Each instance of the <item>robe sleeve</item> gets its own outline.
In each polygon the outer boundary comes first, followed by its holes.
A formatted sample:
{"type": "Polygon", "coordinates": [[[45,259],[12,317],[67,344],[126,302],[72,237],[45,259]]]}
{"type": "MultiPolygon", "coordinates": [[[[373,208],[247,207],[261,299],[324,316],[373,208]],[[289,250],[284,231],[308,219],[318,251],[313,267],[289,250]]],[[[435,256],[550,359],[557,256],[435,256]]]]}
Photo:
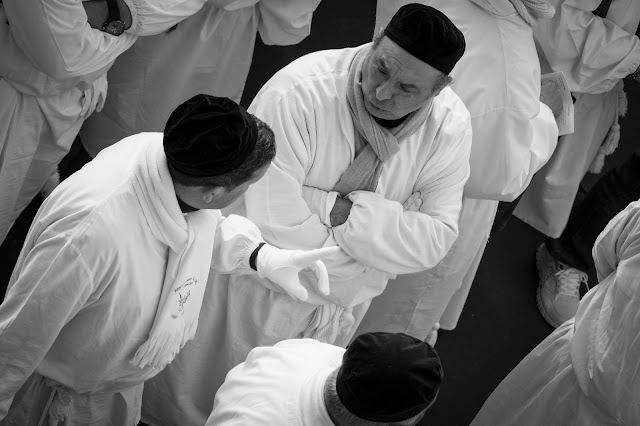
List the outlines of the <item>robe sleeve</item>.
{"type": "Polygon", "coordinates": [[[14,271],[15,281],[10,287],[0,308],[0,391],[0,420],[6,416],[15,394],[40,363],[57,337],[63,326],[76,315],[92,296],[94,289],[94,276],[79,250],[64,235],[44,232],[40,237],[37,243],[27,254],[20,270],[14,271]]]}
{"type": "Polygon", "coordinates": [[[296,44],[305,39],[310,34],[313,13],[319,4],[321,0],[261,0],[258,5],[260,14],[260,18],[258,29],[260,35],[263,42],[268,45],[291,45],[296,44]]]}
{"type": "Polygon", "coordinates": [[[227,217],[222,217],[218,219],[214,240],[214,244],[211,267],[214,271],[227,274],[231,273],[244,274],[254,272],[250,267],[249,262],[250,256],[260,243],[264,242],[261,233],[255,224],[249,220],[243,217],[235,215],[230,215],[227,217]]]}
{"type": "Polygon", "coordinates": [[[491,110],[479,115],[472,117],[473,137],[470,160],[471,174],[465,189],[465,196],[469,198],[488,199],[510,202],[514,200],[526,189],[534,175],[550,158],[557,144],[558,128],[552,112],[547,105],[537,102],[540,106],[538,112],[521,110],[512,107],[491,110]]]}
{"type": "Polygon", "coordinates": [[[638,372],[640,365],[640,341],[638,337],[640,325],[640,289],[637,284],[640,273],[640,202],[634,202],[612,220],[598,238],[594,248],[594,258],[599,277],[607,277],[591,292],[602,292],[601,297],[587,299],[601,304],[595,314],[594,321],[590,322],[590,344],[588,350],[591,371],[585,379],[587,384],[582,391],[619,424],[637,424],[640,417],[640,376],[638,372]]]}
{"type": "Polygon", "coordinates": [[[3,4],[16,42],[36,68],[55,79],[63,80],[97,72],[103,73],[118,56],[132,45],[137,37],[127,33],[115,37],[90,27],[81,0],[5,0],[3,4]]]}
{"type": "Polygon", "coordinates": [[[248,110],[267,123],[273,130],[277,144],[277,154],[275,160],[263,178],[251,186],[247,191],[245,197],[248,218],[258,225],[267,241],[279,247],[287,249],[312,249],[322,247],[330,236],[330,230],[308,206],[302,194],[302,190],[306,177],[307,170],[311,167],[313,149],[310,134],[314,132],[307,127],[311,124],[299,104],[294,108],[290,107],[290,101],[287,96],[276,91],[267,91],[256,98],[248,110]]]}
{"type": "MultiPolygon", "coordinates": [[[[305,184],[308,170],[313,166],[316,144],[322,142],[315,139],[316,123],[312,100],[300,97],[307,95],[302,91],[282,93],[277,88],[259,92],[249,108],[250,112],[269,124],[275,135],[277,146],[277,155],[264,177],[249,187],[244,197],[247,218],[256,224],[267,242],[279,248],[306,250],[338,245],[332,235],[332,230],[314,210],[325,210],[329,207],[321,204],[329,199],[329,195],[325,196],[318,192],[309,198],[316,198],[315,208],[308,205],[303,192],[310,189],[305,184]]],[[[342,250],[329,259],[323,260],[332,280],[349,280],[366,269],[366,265],[359,263],[342,250]]]]}
{"type": "Polygon", "coordinates": [[[557,9],[553,19],[541,20],[534,29],[534,36],[539,52],[554,71],[562,71],[567,79],[571,92],[596,94],[609,91],[621,79],[633,72],[640,64],[640,41],[635,35],[626,31],[611,21],[597,16],[592,13],[600,4],[602,0],[567,0],[552,2],[557,9]]]}
{"type": "Polygon", "coordinates": [[[302,195],[307,204],[312,212],[319,217],[322,223],[328,227],[331,227],[330,215],[335,203],[336,199],[339,195],[339,193],[335,191],[330,191],[328,192],[314,187],[303,185],[302,188],[302,195]]]}
{"type": "Polygon", "coordinates": [[[470,120],[451,123],[457,130],[450,132],[440,131],[440,146],[447,146],[447,154],[439,157],[435,163],[423,166],[413,192],[420,192],[423,203],[419,212],[404,211],[402,204],[385,198],[378,194],[364,191],[355,191],[347,196],[353,203],[348,219],[344,224],[333,228],[335,240],[344,251],[355,259],[367,265],[391,274],[406,274],[428,269],[436,265],[447,253],[458,235],[458,217],[461,208],[463,189],[469,175],[469,155],[472,137],[470,120]],[[438,167],[437,171],[424,169],[438,167]]]}

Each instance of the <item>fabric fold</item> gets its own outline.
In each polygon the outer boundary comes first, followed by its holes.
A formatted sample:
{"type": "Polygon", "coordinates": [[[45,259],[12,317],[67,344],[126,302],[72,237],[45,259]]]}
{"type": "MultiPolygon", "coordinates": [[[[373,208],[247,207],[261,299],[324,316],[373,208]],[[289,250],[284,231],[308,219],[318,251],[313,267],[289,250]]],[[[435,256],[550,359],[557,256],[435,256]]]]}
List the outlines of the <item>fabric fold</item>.
{"type": "Polygon", "coordinates": [[[149,365],[160,370],[174,358],[187,341],[194,337],[210,268],[214,243],[216,219],[212,211],[200,210],[186,214],[182,213],[178,204],[162,144],[156,143],[149,143],[146,149],[139,151],[135,159],[133,184],[147,222],[156,238],[169,246],[169,256],[159,305],[148,340],[142,344],[133,357],[131,363],[142,368],[149,365]]]}

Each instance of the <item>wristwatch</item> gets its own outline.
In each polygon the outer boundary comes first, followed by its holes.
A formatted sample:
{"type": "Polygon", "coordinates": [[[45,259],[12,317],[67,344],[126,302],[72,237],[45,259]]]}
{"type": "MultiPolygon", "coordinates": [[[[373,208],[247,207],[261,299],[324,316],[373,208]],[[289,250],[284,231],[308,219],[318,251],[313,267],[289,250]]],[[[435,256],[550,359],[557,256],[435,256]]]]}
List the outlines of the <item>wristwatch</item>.
{"type": "Polygon", "coordinates": [[[119,36],[124,33],[125,27],[125,23],[121,20],[120,11],[118,5],[118,0],[106,0],[108,6],[109,16],[108,20],[103,27],[102,31],[114,36],[119,36]]]}

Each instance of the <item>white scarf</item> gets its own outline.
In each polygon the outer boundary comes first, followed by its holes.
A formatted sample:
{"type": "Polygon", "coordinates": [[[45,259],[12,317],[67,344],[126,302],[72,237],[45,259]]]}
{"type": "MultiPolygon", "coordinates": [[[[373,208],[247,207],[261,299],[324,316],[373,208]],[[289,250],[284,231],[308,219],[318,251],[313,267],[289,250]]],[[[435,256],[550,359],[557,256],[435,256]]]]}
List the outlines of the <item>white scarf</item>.
{"type": "Polygon", "coordinates": [[[133,185],[145,217],[155,237],[169,247],[169,256],[159,306],[147,341],[140,346],[130,363],[142,368],[148,365],[161,369],[173,359],[186,342],[194,337],[208,277],[212,256],[217,211],[200,210],[183,215],[178,204],[161,141],[148,142],[146,149],[139,150],[134,162],[133,185]]]}

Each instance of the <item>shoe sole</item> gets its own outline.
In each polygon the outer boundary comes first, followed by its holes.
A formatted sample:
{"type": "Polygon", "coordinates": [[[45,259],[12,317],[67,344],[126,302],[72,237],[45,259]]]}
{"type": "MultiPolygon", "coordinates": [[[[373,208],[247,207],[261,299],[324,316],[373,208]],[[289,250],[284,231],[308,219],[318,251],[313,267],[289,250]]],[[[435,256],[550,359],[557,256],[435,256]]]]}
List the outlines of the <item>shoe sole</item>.
{"type": "MultiPolygon", "coordinates": [[[[536,300],[537,306],[542,316],[548,324],[557,329],[559,325],[554,322],[548,315],[546,309],[545,309],[541,299],[541,288],[543,283],[539,282],[536,292],[536,300]]],[[[542,258],[541,247],[540,245],[536,251],[536,267],[539,272],[542,268],[542,263],[541,256],[542,258]]]]}

